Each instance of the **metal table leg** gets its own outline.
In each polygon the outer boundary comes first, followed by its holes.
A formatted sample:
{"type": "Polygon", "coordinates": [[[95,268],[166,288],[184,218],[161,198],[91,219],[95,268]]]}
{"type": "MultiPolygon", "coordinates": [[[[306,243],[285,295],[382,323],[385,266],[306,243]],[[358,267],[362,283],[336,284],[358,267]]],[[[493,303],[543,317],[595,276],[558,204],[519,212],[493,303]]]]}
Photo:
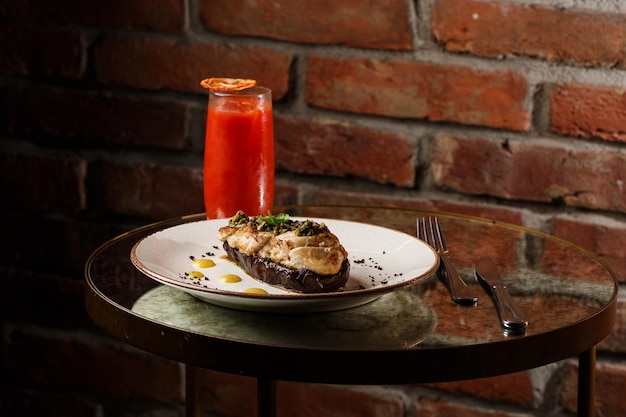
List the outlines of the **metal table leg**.
{"type": "Polygon", "coordinates": [[[263,378],[257,378],[257,417],[276,417],[276,381],[263,378]]]}
{"type": "Polygon", "coordinates": [[[199,393],[200,385],[198,368],[190,365],[185,365],[185,417],[201,417],[200,395],[199,393]]]}
{"type": "Polygon", "coordinates": [[[586,351],[582,352],[579,356],[578,392],[578,417],[594,417],[595,376],[596,346],[594,346],[586,351]]]}

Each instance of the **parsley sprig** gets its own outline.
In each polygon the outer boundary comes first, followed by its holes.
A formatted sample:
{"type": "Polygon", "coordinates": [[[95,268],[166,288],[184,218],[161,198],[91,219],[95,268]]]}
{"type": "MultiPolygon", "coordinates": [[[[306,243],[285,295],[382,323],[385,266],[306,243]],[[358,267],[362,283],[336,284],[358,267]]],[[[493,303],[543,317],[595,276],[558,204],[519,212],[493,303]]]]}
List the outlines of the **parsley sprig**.
{"type": "Polygon", "coordinates": [[[261,220],[262,220],[268,224],[273,226],[277,226],[281,224],[288,223],[290,218],[289,214],[285,213],[281,213],[274,215],[272,215],[270,210],[268,210],[268,215],[266,216],[259,216],[261,220]]]}

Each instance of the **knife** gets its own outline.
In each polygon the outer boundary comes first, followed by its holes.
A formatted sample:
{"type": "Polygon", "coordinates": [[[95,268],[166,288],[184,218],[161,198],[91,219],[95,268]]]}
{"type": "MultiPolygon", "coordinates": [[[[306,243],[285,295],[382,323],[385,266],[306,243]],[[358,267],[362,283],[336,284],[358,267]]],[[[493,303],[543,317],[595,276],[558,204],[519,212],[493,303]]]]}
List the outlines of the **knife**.
{"type": "Polygon", "coordinates": [[[497,267],[491,258],[482,258],[475,263],[476,277],[490,292],[494,300],[500,320],[502,326],[507,330],[511,330],[520,331],[525,329],[528,324],[525,314],[515,305],[501,277],[497,267]]]}

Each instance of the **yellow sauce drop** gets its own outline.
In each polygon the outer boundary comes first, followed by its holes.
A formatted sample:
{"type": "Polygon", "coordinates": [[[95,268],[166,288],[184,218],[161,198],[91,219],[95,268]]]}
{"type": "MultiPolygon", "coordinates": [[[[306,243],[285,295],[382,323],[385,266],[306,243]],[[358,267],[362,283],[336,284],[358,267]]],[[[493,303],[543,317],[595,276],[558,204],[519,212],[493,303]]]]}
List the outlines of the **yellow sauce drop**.
{"type": "Polygon", "coordinates": [[[267,294],[269,293],[265,290],[260,288],[248,288],[242,291],[245,293],[263,294],[267,294]]]}
{"type": "Polygon", "coordinates": [[[199,268],[209,268],[215,266],[215,262],[213,260],[207,259],[198,259],[193,262],[193,266],[199,268]]]}
{"type": "Polygon", "coordinates": [[[222,275],[219,279],[220,282],[225,283],[235,283],[241,281],[241,278],[238,276],[234,274],[224,274],[226,275],[222,275]]]}
{"type": "Polygon", "coordinates": [[[193,278],[200,279],[204,277],[204,276],[205,275],[198,271],[192,271],[188,272],[188,275],[193,278]]]}

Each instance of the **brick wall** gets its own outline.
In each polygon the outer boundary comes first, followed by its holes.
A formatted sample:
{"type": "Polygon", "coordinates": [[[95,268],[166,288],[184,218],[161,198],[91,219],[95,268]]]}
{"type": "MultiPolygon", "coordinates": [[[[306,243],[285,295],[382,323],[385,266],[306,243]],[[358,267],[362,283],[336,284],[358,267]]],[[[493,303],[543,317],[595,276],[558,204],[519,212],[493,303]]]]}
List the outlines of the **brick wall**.
{"type": "MultiPolygon", "coordinates": [[[[626,7],[621,0],[509,0],[265,1],[261,0],[43,1],[14,0],[0,4],[0,206],[3,222],[0,257],[0,305],[2,309],[0,414],[19,416],[182,416],[184,370],[180,365],[131,348],[98,331],[83,309],[83,262],[101,242],[130,228],[156,220],[202,211],[202,161],[206,98],[198,81],[211,75],[252,77],[274,91],[277,170],[277,203],[333,203],[372,204],[446,210],[523,223],[580,244],[607,259],[626,289],[626,7]]],[[[571,360],[530,371],[477,381],[403,387],[356,387],[279,383],[281,416],[569,416],[575,407],[576,362],[571,360]]],[[[598,349],[597,416],[626,416],[626,299],[621,295],[615,329],[598,349]]],[[[207,409],[216,416],[254,416],[254,380],[207,371],[204,375],[207,409]]]]}

